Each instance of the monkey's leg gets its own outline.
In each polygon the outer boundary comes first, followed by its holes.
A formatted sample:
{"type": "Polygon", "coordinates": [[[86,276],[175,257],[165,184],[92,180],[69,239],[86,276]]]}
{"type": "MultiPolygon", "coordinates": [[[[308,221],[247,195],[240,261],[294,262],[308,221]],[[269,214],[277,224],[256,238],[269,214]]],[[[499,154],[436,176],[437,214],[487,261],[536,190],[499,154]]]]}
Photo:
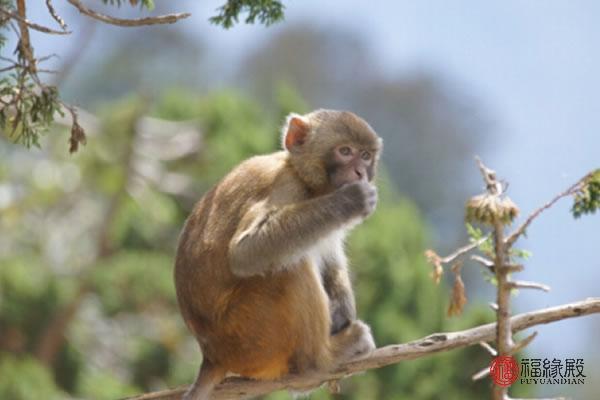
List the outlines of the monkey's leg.
{"type": "Polygon", "coordinates": [[[197,378],[195,382],[190,387],[183,396],[182,400],[210,400],[210,395],[215,386],[224,378],[226,371],[222,368],[213,364],[208,360],[204,359],[197,378]]]}
{"type": "Polygon", "coordinates": [[[356,319],[355,300],[347,268],[347,263],[345,257],[339,256],[335,261],[328,260],[322,269],[322,277],[325,290],[329,298],[329,302],[331,321],[331,334],[334,335],[340,332],[347,327],[356,319]]]}

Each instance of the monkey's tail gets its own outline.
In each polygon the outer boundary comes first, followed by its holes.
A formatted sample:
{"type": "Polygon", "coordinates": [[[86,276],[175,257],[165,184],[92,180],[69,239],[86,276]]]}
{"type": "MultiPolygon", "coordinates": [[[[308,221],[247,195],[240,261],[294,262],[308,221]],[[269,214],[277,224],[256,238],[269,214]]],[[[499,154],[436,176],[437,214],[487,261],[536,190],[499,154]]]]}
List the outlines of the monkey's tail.
{"type": "Polygon", "coordinates": [[[222,381],[225,376],[227,371],[223,368],[210,362],[209,360],[204,359],[197,378],[195,382],[191,385],[184,395],[182,400],[209,400],[212,392],[215,386],[222,381]]]}

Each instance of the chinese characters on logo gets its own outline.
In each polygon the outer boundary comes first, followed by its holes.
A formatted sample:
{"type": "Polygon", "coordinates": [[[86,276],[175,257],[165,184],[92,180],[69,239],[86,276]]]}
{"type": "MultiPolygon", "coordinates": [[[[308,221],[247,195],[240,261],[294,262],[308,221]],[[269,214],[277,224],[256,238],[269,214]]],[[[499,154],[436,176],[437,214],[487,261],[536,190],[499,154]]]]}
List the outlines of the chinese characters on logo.
{"type": "Polygon", "coordinates": [[[519,369],[519,363],[511,356],[498,356],[493,359],[490,365],[490,375],[495,384],[504,387],[510,386],[520,377],[520,384],[584,384],[586,376],[583,371],[584,363],[583,359],[568,358],[563,360],[555,358],[551,360],[547,358],[542,359],[538,358],[525,358],[521,360],[519,369]]]}
{"type": "Polygon", "coordinates": [[[584,364],[583,359],[576,359],[568,358],[563,360],[555,358],[551,360],[547,358],[542,359],[534,358],[525,358],[521,360],[521,383],[532,384],[584,384],[585,375],[583,370],[584,364]]]}

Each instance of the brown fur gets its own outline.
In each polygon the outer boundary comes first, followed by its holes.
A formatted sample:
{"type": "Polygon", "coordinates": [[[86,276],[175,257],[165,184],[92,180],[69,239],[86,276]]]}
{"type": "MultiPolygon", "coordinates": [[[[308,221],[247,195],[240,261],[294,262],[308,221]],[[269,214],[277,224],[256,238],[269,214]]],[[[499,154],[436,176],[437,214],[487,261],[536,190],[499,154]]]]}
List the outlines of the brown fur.
{"type": "Polygon", "coordinates": [[[330,187],[324,160],[330,147],[346,140],[379,149],[380,141],[364,121],[350,113],[323,111],[303,117],[308,130],[302,148],[252,158],[240,164],[200,200],[187,220],[180,239],[175,266],[175,281],[180,309],[186,324],[198,340],[204,356],[203,368],[195,385],[188,393],[188,398],[205,399],[213,386],[228,372],[258,379],[274,379],[289,373],[301,373],[310,370],[328,370],[341,360],[362,351],[353,344],[370,335],[368,328],[359,321],[354,321],[354,301],[343,258],[339,269],[335,269],[335,261],[321,271],[306,252],[320,240],[324,240],[360,211],[356,208],[357,200],[330,187]],[[332,336],[331,293],[339,293],[346,308],[351,309],[345,317],[348,327],[332,336]],[[331,283],[326,290],[322,281],[331,283]],[[331,267],[331,279],[325,276],[331,267]]]}

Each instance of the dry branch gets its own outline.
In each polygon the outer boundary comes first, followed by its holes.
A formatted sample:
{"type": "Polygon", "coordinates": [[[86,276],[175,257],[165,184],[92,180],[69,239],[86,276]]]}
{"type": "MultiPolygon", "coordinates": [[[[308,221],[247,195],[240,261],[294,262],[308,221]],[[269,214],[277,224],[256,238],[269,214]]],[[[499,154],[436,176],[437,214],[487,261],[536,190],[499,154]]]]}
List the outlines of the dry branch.
{"type": "Polygon", "coordinates": [[[52,17],[61,27],[65,32],[67,29],[67,25],[64,20],[56,11],[52,3],[52,0],[46,0],[46,5],[49,13],[52,17]]]}
{"type": "Polygon", "coordinates": [[[70,31],[60,31],[49,28],[45,26],[34,23],[19,15],[4,8],[0,7],[0,13],[5,15],[17,21],[17,22],[25,24],[28,27],[34,30],[49,34],[64,35],[70,34],[70,31]]]}
{"type": "MultiPolygon", "coordinates": [[[[247,399],[279,390],[303,387],[315,387],[332,380],[337,380],[356,373],[397,363],[401,361],[415,359],[450,350],[495,340],[496,336],[496,322],[456,332],[438,333],[404,344],[391,345],[377,349],[368,357],[352,361],[343,365],[336,371],[325,374],[305,376],[292,376],[276,381],[256,381],[240,378],[229,378],[216,387],[213,400],[247,399]]],[[[521,314],[510,318],[511,325],[513,332],[521,331],[530,327],[570,318],[593,314],[600,313],[600,298],[589,298],[585,300],[521,314]]],[[[179,400],[186,388],[180,388],[145,394],[129,398],[129,400],[179,400]]]]}
{"type": "Polygon", "coordinates": [[[506,245],[510,247],[520,236],[524,234],[526,230],[533,221],[544,211],[548,209],[561,199],[576,193],[595,172],[591,172],[580,179],[564,191],[555,196],[555,197],[529,215],[526,220],[505,239],[506,245]]]}
{"type": "Polygon", "coordinates": [[[192,14],[188,13],[169,14],[160,16],[131,19],[125,19],[117,18],[97,12],[84,6],[79,0],[66,0],[83,14],[109,24],[127,27],[132,27],[162,24],[169,24],[174,23],[181,19],[187,18],[192,14]]]}

